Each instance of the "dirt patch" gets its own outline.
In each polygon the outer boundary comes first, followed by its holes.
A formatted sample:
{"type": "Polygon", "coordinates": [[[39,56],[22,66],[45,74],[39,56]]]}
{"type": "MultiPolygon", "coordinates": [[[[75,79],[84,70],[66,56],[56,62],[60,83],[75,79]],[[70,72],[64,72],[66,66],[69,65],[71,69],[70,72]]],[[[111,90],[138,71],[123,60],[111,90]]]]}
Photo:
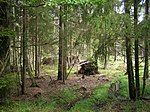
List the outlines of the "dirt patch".
{"type": "Polygon", "coordinates": [[[13,97],[14,100],[32,100],[40,96],[46,97],[50,95],[50,94],[54,94],[59,91],[65,89],[74,89],[76,90],[82,88],[86,88],[86,91],[91,91],[97,86],[107,82],[111,80],[107,77],[103,75],[97,74],[98,75],[88,76],[84,78],[86,79],[81,79],[82,75],[78,75],[78,76],[75,75],[71,77],[65,81],[65,85],[62,81],[55,80],[58,78],[55,76],[51,76],[51,77],[46,75],[41,77],[37,79],[35,79],[35,80],[39,87],[30,87],[31,85],[31,81],[30,79],[26,79],[26,94],[24,95],[22,95],[18,97],[13,97]]]}

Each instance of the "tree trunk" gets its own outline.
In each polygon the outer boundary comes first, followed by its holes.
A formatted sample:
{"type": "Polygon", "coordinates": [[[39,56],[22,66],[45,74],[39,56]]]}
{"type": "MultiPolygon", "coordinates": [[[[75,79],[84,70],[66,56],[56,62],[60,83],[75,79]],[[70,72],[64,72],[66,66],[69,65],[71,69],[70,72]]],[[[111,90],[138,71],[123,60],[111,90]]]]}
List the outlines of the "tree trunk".
{"type": "Polygon", "coordinates": [[[67,8],[64,4],[63,6],[60,6],[60,10],[59,14],[60,12],[59,19],[59,56],[58,71],[58,80],[63,80],[64,83],[65,81],[65,80],[67,77],[66,65],[67,55],[67,35],[65,27],[66,29],[66,15],[62,16],[62,15],[67,8]]]}
{"type": "Polygon", "coordinates": [[[117,59],[117,50],[116,43],[114,43],[114,61],[118,60],[117,59]]]}
{"type": "MultiPolygon", "coordinates": [[[[131,100],[135,100],[135,93],[134,80],[134,76],[132,62],[131,46],[131,41],[130,36],[129,38],[127,34],[126,36],[126,41],[125,39],[126,43],[126,51],[127,65],[128,80],[129,90],[129,96],[131,100]]],[[[129,6],[129,2],[126,0],[125,1],[125,13],[129,15],[130,15],[129,6]]]]}
{"type": "MultiPolygon", "coordinates": [[[[18,80],[17,86],[16,90],[17,88],[17,92],[18,96],[20,93],[19,88],[20,90],[20,79],[19,64],[19,49],[15,48],[17,47],[15,46],[20,44],[16,44],[16,40],[17,42],[19,40],[19,36],[20,32],[19,34],[20,30],[19,26],[20,22],[19,18],[20,14],[20,8],[16,7],[15,8],[15,20],[17,24],[16,26],[15,24],[15,28],[16,36],[14,40],[13,47],[14,45],[14,51],[15,49],[14,53],[15,53],[14,59],[15,57],[15,63],[12,65],[15,65],[17,68],[17,72],[18,70],[16,79],[18,80]]],[[[18,0],[16,0],[16,5],[18,5],[18,0]]]]}
{"type": "Polygon", "coordinates": [[[38,77],[39,77],[39,71],[38,73],[39,69],[39,65],[38,54],[39,56],[38,49],[38,18],[36,14],[36,26],[35,30],[36,28],[35,35],[35,76],[38,77]]]}
{"type": "MultiPolygon", "coordinates": [[[[32,70],[35,71],[35,46],[32,46],[32,70]]],[[[36,44],[35,43],[35,39],[36,38],[32,37],[32,43],[36,44]]]]}
{"type": "MultiPolygon", "coordinates": [[[[64,23],[63,32],[63,80],[64,84],[67,77],[67,65],[66,67],[67,62],[66,64],[67,58],[67,49],[68,51],[67,46],[67,35],[68,37],[67,32],[67,15],[65,15],[63,19],[63,25],[64,23]]],[[[63,12],[66,12],[67,10],[67,5],[64,5],[63,8],[63,12]]]]}
{"type": "Polygon", "coordinates": [[[63,27],[62,23],[63,25],[62,20],[62,6],[60,6],[59,13],[59,56],[58,69],[58,80],[62,80],[63,72],[63,61],[62,63],[63,59],[63,53],[62,55],[63,47],[62,49],[63,45],[62,47],[63,42],[62,44],[63,40],[62,35],[63,37],[62,30],[62,25],[63,27]]]}
{"type": "Polygon", "coordinates": [[[138,9],[138,1],[136,0],[134,0],[134,31],[135,41],[134,46],[135,44],[135,72],[136,86],[136,95],[138,99],[140,96],[140,89],[139,74],[139,50],[138,45],[139,47],[139,41],[137,36],[135,35],[137,35],[136,32],[138,17],[138,11],[137,13],[138,9]]]}
{"type": "MultiPolygon", "coordinates": [[[[106,24],[108,24],[106,23],[106,20],[105,20],[105,31],[104,31],[105,34],[104,34],[105,36],[104,36],[104,69],[106,69],[107,67],[108,58],[107,57],[108,57],[108,48],[107,49],[106,40],[107,40],[107,34],[106,34],[107,32],[106,32],[106,24]]],[[[104,18],[105,19],[105,18],[104,18]]]]}
{"type": "MultiPolygon", "coordinates": [[[[149,68],[148,70],[149,65],[148,60],[149,52],[148,54],[149,50],[149,46],[148,35],[148,29],[146,29],[146,34],[144,39],[145,49],[145,56],[144,54],[145,58],[144,56],[145,60],[144,70],[143,79],[143,84],[142,95],[143,97],[145,89],[146,83],[146,79],[148,78],[149,68]]],[[[148,20],[149,8],[149,0],[146,0],[145,13],[145,19],[148,20]]]]}
{"type": "Polygon", "coordinates": [[[108,68],[107,67],[108,59],[108,50],[106,44],[104,47],[105,50],[103,51],[105,51],[104,56],[104,69],[108,68]]]}
{"type": "MultiPolygon", "coordinates": [[[[38,71],[37,69],[38,73],[38,77],[40,75],[40,71],[41,59],[41,47],[42,46],[38,45],[38,71]]],[[[41,39],[39,37],[38,40],[38,44],[40,44],[41,39]]]]}
{"type": "Polygon", "coordinates": [[[21,83],[22,81],[21,90],[21,94],[25,94],[25,78],[26,74],[27,62],[27,36],[26,32],[27,34],[26,29],[26,7],[23,7],[23,34],[22,45],[23,49],[22,47],[23,53],[23,66],[22,70],[21,83]]]}

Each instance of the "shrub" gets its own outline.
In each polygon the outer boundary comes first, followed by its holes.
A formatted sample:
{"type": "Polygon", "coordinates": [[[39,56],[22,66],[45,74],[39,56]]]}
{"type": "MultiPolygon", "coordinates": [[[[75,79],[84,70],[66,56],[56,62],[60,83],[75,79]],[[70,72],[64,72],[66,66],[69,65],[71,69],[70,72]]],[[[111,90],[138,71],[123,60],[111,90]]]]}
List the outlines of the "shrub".
{"type": "Polygon", "coordinates": [[[11,92],[11,89],[15,87],[18,81],[16,81],[16,74],[9,73],[11,74],[7,74],[1,77],[0,78],[0,103],[5,102],[6,98],[7,99],[11,92]]]}

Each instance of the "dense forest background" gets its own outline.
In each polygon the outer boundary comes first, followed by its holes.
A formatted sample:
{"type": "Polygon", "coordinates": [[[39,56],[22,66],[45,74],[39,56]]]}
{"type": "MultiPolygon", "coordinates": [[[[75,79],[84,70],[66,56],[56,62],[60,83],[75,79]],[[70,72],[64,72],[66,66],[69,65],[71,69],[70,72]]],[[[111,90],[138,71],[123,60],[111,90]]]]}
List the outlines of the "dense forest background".
{"type": "Polygon", "coordinates": [[[122,112],[127,111],[148,112],[149,108],[150,96],[149,62],[150,35],[149,0],[0,0],[0,105],[0,111],[20,112],[35,111],[39,112],[60,111],[90,112],[109,111],[122,112]],[[133,105],[128,108],[127,103],[133,105]],[[140,105],[145,105],[142,107],[138,106],[140,105]],[[29,107],[27,111],[26,106],[29,107]]]}

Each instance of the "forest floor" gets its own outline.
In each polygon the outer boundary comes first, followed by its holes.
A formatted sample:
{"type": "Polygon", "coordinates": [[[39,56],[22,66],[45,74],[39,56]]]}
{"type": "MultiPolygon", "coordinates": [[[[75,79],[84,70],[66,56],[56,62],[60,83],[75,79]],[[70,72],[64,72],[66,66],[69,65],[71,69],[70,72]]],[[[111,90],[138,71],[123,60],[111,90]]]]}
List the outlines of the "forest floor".
{"type": "MultiPolygon", "coordinates": [[[[80,74],[77,75],[72,73],[69,77],[65,82],[65,85],[62,81],[58,81],[55,79],[57,79],[56,75],[47,75],[49,74],[53,74],[55,73],[50,73],[49,68],[45,71],[49,71],[44,75],[40,76],[38,79],[35,79],[39,87],[30,87],[31,85],[31,79],[27,78],[26,82],[26,93],[25,95],[15,96],[10,100],[3,105],[0,105],[0,112],[149,112],[150,108],[150,80],[147,80],[147,84],[145,92],[146,100],[140,99],[142,100],[130,101],[128,98],[128,88],[127,75],[125,75],[125,69],[124,64],[118,63],[119,62],[111,64],[110,64],[106,70],[102,69],[100,70],[100,74],[93,75],[89,76],[86,76],[85,79],[81,79],[82,75],[80,74]],[[119,84],[119,90],[117,90],[113,89],[113,84],[119,84]]],[[[142,70],[140,71],[141,77],[141,82],[142,80],[142,74],[143,74],[142,70]]]]}
{"type": "Polygon", "coordinates": [[[45,75],[38,78],[35,78],[36,84],[37,82],[38,87],[31,87],[32,84],[31,79],[28,78],[26,81],[26,93],[25,95],[21,95],[17,97],[13,97],[13,100],[33,100],[40,96],[42,96],[46,98],[46,96],[52,95],[56,93],[65,89],[71,89],[75,90],[84,91],[91,93],[94,88],[98,86],[108,82],[111,81],[111,78],[106,76],[107,75],[99,74],[88,76],[87,75],[84,79],[80,78],[83,76],[80,74],[76,75],[75,73],[73,76],[69,77],[69,79],[65,80],[65,83],[64,83],[61,81],[57,80],[57,78],[58,77],[54,76],[45,75]]]}

